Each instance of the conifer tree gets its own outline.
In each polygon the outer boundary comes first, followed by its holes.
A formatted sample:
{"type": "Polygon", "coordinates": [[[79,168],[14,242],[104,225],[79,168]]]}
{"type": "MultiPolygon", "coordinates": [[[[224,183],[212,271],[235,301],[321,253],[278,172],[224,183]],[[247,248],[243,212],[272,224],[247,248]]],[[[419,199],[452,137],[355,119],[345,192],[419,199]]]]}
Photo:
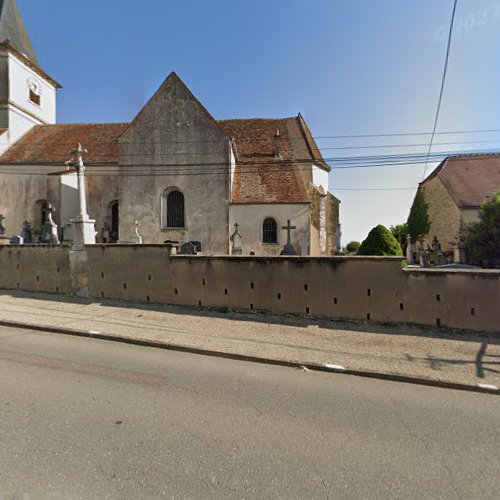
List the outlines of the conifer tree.
{"type": "Polygon", "coordinates": [[[423,239],[423,237],[429,233],[431,225],[429,220],[428,211],[428,206],[425,200],[423,191],[419,189],[416,194],[410,213],[407,224],[408,224],[408,234],[410,235],[412,243],[414,244],[423,239]]]}

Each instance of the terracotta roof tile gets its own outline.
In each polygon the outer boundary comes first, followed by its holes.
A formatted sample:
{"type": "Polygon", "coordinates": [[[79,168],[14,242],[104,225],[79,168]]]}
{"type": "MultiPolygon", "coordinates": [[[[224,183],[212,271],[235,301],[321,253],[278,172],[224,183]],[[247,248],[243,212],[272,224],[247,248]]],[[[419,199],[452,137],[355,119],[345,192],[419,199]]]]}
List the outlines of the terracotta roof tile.
{"type": "MultiPolygon", "coordinates": [[[[238,160],[234,177],[232,198],[234,203],[306,203],[310,201],[300,170],[303,161],[316,162],[324,168],[328,169],[301,115],[297,117],[278,119],[247,119],[218,121],[218,126],[235,139],[238,153],[238,160]],[[280,130],[282,159],[276,161],[274,136],[280,130]]],[[[16,165],[39,164],[62,165],[71,158],[71,152],[80,141],[87,150],[86,164],[117,164],[119,160],[118,139],[129,126],[123,122],[117,124],[76,124],[35,126],[0,157],[0,164],[16,165]]]]}
{"type": "Polygon", "coordinates": [[[301,161],[316,161],[307,142],[298,117],[280,119],[253,119],[225,120],[217,122],[224,131],[235,139],[238,155],[238,160],[234,175],[232,198],[234,203],[306,203],[310,201],[300,170],[301,161]],[[282,160],[275,160],[275,149],[274,136],[279,129],[281,140],[281,152],[282,160]]]}
{"type": "Polygon", "coordinates": [[[46,164],[59,165],[71,159],[71,151],[77,147],[78,143],[82,143],[87,150],[86,163],[91,164],[106,164],[118,162],[118,138],[129,124],[78,124],[56,125],[42,125],[34,127],[0,157],[0,164],[46,164]]]}
{"type": "Polygon", "coordinates": [[[495,154],[451,156],[447,158],[422,184],[424,185],[430,179],[438,176],[448,190],[459,208],[475,207],[479,207],[482,202],[492,197],[495,193],[500,191],[500,153],[495,154]]]}

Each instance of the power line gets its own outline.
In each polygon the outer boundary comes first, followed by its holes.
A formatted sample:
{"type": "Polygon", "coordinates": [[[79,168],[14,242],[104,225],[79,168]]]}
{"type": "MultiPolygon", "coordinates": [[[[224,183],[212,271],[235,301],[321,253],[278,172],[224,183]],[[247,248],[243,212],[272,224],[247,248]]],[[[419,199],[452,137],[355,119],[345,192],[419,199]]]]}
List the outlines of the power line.
{"type": "MultiPolygon", "coordinates": [[[[324,151],[329,150],[346,150],[369,149],[383,149],[404,148],[423,147],[427,147],[429,143],[421,143],[419,144],[402,144],[398,145],[394,144],[384,145],[371,145],[355,146],[333,147],[323,147],[320,149],[324,151]]],[[[464,141],[454,142],[446,142],[434,143],[434,146],[446,146],[468,144],[473,144],[500,143],[500,138],[495,140],[464,141]]]]}
{"type": "MultiPolygon", "coordinates": [[[[420,132],[398,133],[369,134],[345,135],[316,136],[313,138],[319,140],[326,139],[340,139],[363,138],[374,138],[397,137],[424,136],[428,136],[432,135],[432,131],[430,132],[420,132]]],[[[495,133],[500,132],[500,129],[484,129],[482,130],[478,129],[476,130],[466,130],[450,131],[436,132],[435,135],[458,135],[465,134],[488,133],[495,133]]]]}
{"type": "MultiPolygon", "coordinates": [[[[161,176],[186,176],[229,175],[228,163],[174,164],[166,164],[154,163],[138,165],[109,165],[103,166],[88,163],[87,175],[94,176],[148,177],[161,176]],[[144,169],[152,169],[145,172],[144,169]]],[[[425,163],[428,159],[423,155],[412,158],[406,157],[396,157],[390,159],[374,157],[369,162],[353,161],[349,162],[345,161],[341,164],[331,166],[332,170],[389,167],[408,167],[425,163]]],[[[303,170],[303,165],[297,160],[275,162],[237,164],[237,171],[239,175],[254,175],[258,173],[268,173],[286,175],[292,172],[303,170]]],[[[73,171],[55,171],[56,166],[52,164],[39,165],[36,170],[23,169],[22,166],[16,167],[5,165],[3,171],[0,165],[0,174],[15,175],[37,175],[41,176],[54,175],[73,171]],[[39,172],[43,166],[51,171],[39,172]]],[[[475,156],[454,157],[452,161],[468,161],[475,156]]],[[[307,159],[307,164],[311,165],[311,160],[307,159]]]]}
{"type": "Polygon", "coordinates": [[[408,190],[415,191],[419,188],[417,187],[413,187],[391,188],[338,188],[334,187],[333,186],[332,191],[406,191],[408,190]]]}
{"type": "MultiPolygon", "coordinates": [[[[428,155],[430,156],[432,149],[436,133],[439,120],[443,97],[446,80],[448,70],[450,51],[451,53],[451,46],[453,35],[453,31],[455,20],[456,11],[457,11],[458,0],[454,0],[449,32],[447,44],[447,47],[440,90],[432,134],[430,140],[429,144],[428,155]]],[[[428,165],[428,161],[424,169],[422,180],[425,179],[427,171],[428,165]]]]}

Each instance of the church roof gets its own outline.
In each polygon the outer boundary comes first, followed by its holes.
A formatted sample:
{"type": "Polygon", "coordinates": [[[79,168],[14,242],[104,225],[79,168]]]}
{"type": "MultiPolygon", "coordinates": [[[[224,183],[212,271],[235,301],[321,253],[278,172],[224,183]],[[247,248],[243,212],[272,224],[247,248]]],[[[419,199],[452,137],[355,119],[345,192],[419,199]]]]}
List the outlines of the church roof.
{"type": "Polygon", "coordinates": [[[0,0],[0,43],[8,42],[12,46],[32,61],[33,63],[38,64],[35,52],[30,38],[26,29],[15,0],[0,0]]]}
{"type": "Polygon", "coordinates": [[[0,164],[41,165],[62,165],[72,157],[71,152],[80,143],[87,149],[86,164],[116,164],[118,160],[118,138],[129,125],[125,123],[112,123],[110,124],[76,124],[54,125],[39,125],[34,127],[0,157],[0,164]]]}
{"type": "MultiPolygon", "coordinates": [[[[318,163],[324,162],[318,150],[313,152],[301,124],[302,116],[279,119],[243,119],[218,121],[219,126],[229,135],[235,139],[238,157],[234,175],[232,199],[234,203],[306,203],[310,201],[307,192],[300,170],[301,165],[305,162],[313,162],[318,158],[318,163]],[[281,148],[281,161],[275,159],[275,148],[274,137],[279,129],[281,148]]],[[[311,135],[310,140],[314,142],[311,135]]]]}
{"type": "MultiPolygon", "coordinates": [[[[237,152],[237,162],[234,175],[232,199],[233,203],[309,203],[310,199],[300,170],[304,163],[314,163],[329,171],[302,117],[295,117],[279,119],[242,119],[216,121],[217,125],[228,135],[235,140],[237,152]],[[276,161],[274,137],[278,129],[280,133],[282,159],[276,161]]],[[[87,124],[41,125],[34,127],[0,157],[0,165],[62,165],[71,158],[71,152],[80,143],[88,150],[86,165],[119,164],[119,151],[118,140],[130,125],[126,123],[112,123],[110,124],[87,124]]]]}
{"type": "Polygon", "coordinates": [[[495,154],[469,155],[451,156],[445,159],[436,169],[421,185],[424,187],[427,182],[436,177],[438,177],[451,195],[458,207],[463,208],[477,208],[486,200],[492,198],[495,193],[500,191],[500,153],[495,154]]]}

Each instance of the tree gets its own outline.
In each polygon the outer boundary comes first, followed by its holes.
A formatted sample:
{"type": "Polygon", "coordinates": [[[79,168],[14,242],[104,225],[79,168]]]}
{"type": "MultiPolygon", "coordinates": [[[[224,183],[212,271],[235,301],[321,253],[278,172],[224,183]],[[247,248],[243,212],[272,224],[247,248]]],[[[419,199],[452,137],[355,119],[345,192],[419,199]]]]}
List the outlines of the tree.
{"type": "Polygon", "coordinates": [[[486,267],[500,267],[500,192],[494,196],[492,200],[484,202],[481,206],[479,213],[479,218],[478,222],[472,223],[467,226],[464,232],[464,238],[465,247],[469,255],[478,260],[486,267]]]}
{"type": "Polygon", "coordinates": [[[408,229],[408,223],[403,223],[405,224],[401,224],[394,226],[390,226],[390,231],[400,244],[402,248],[404,254],[406,254],[407,243],[408,229]]]}
{"type": "Polygon", "coordinates": [[[416,194],[410,213],[407,224],[412,243],[416,243],[424,238],[424,236],[428,234],[431,226],[428,214],[428,206],[425,200],[423,191],[419,189],[416,194]]]}
{"type": "Polygon", "coordinates": [[[361,245],[361,243],[357,241],[352,241],[347,244],[346,249],[347,253],[357,253],[361,245]]]}
{"type": "Polygon", "coordinates": [[[358,255],[393,256],[402,256],[403,254],[401,246],[389,230],[384,225],[379,225],[372,229],[367,237],[363,242],[358,252],[358,255]]]}

